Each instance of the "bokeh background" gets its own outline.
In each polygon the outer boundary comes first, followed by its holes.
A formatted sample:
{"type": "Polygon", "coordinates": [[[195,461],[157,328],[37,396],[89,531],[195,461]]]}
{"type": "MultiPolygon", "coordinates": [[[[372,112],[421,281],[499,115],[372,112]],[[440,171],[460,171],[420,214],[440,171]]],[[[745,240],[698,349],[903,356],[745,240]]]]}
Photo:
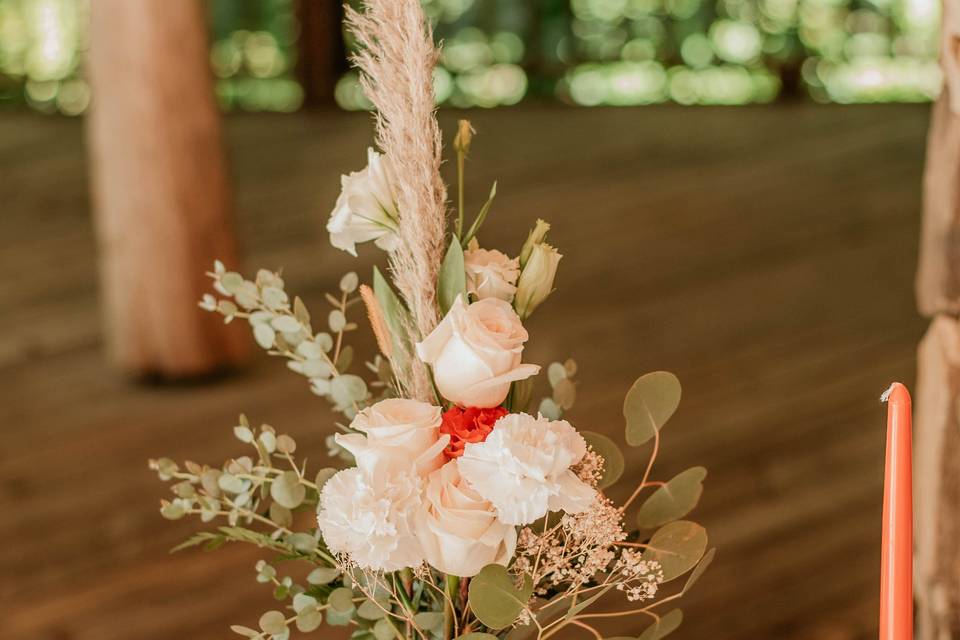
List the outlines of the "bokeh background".
{"type": "MultiPolygon", "coordinates": [[[[499,193],[482,241],[515,252],[536,217],[548,218],[563,259],[556,294],[531,321],[527,360],[543,364],[572,357],[580,363],[578,400],[570,419],[584,429],[621,434],[621,398],[635,377],[652,369],[674,370],[684,384],[684,401],[666,431],[657,473],[665,478],[697,463],[711,471],[696,519],[708,527],[718,560],[682,605],[687,619],[673,637],[854,640],[876,637],[884,433],[879,394],[894,378],[913,383],[915,348],[925,326],[913,301],[927,114],[943,83],[937,62],[940,4],[932,0],[424,0],[445,49],[434,82],[448,147],[458,118],[470,118],[478,132],[467,168],[467,207],[477,211],[495,179],[499,193]]],[[[156,506],[166,490],[146,468],[146,458],[163,455],[213,464],[241,452],[230,431],[240,412],[295,436],[313,464],[324,466],[334,415],[281,363],[259,354],[218,376],[157,383],[110,364],[95,231],[87,118],[95,100],[85,68],[91,0],[0,0],[0,323],[0,636],[14,640],[91,640],[230,637],[228,624],[254,625],[261,612],[274,607],[269,589],[255,582],[256,548],[167,554],[200,523],[163,521],[156,506]]],[[[359,169],[372,138],[371,118],[345,56],[351,45],[323,0],[209,0],[205,4],[211,72],[224,129],[236,231],[246,270],[282,267],[288,287],[320,315],[344,271],[366,274],[383,256],[370,248],[356,260],[328,246],[323,226],[338,192],[340,174],[359,169]]],[[[605,628],[610,636],[637,636],[643,620],[605,628]]],[[[630,453],[627,477],[641,473],[646,450],[630,453]]],[[[373,356],[372,340],[358,337],[358,356],[373,356]]]]}

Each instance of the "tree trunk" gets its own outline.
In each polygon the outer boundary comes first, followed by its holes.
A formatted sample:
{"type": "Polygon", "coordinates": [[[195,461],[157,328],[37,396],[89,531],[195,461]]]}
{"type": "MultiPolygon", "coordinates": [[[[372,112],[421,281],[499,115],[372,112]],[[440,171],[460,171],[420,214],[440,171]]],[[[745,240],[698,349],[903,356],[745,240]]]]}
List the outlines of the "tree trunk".
{"type": "Polygon", "coordinates": [[[932,319],[930,327],[919,348],[915,435],[915,590],[918,606],[918,631],[920,640],[941,640],[960,637],[960,324],[957,319],[960,314],[960,55],[960,4],[955,0],[947,0],[943,5],[941,64],[946,80],[942,94],[934,106],[929,134],[924,181],[924,213],[916,288],[918,308],[922,314],[932,319]]]}
{"type": "Polygon", "coordinates": [[[248,344],[239,327],[224,327],[218,316],[199,310],[197,302],[210,285],[204,274],[217,258],[235,268],[236,251],[230,218],[230,203],[218,113],[213,94],[204,14],[200,0],[168,0],[162,1],[97,0],[91,3],[91,44],[87,66],[94,97],[88,123],[93,199],[100,253],[102,294],[105,311],[107,345],[113,361],[128,373],[173,378],[205,374],[243,358],[248,344]]]}

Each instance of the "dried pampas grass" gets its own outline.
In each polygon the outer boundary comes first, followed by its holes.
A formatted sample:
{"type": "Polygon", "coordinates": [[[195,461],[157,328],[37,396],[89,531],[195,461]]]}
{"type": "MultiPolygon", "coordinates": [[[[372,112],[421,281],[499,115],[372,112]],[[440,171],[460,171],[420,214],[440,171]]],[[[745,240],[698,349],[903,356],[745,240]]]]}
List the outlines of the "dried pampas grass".
{"type": "MultiPolygon", "coordinates": [[[[346,6],[346,23],[360,46],[352,60],[360,71],[362,88],[376,109],[376,143],[391,161],[399,214],[400,247],[389,255],[393,280],[407,304],[411,317],[412,343],[429,334],[438,322],[436,283],[445,248],[446,190],[440,174],[442,139],[435,113],[433,73],[439,53],[434,45],[431,30],[418,0],[365,0],[363,13],[346,6]]],[[[415,358],[404,380],[413,396],[427,400],[434,394],[427,368],[415,358]]]]}

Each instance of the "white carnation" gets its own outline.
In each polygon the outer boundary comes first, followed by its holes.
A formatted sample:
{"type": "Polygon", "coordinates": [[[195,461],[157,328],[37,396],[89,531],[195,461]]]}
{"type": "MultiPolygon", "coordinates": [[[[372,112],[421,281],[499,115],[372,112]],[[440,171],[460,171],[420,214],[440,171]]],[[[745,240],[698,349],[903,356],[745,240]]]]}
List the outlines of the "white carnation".
{"type": "Polygon", "coordinates": [[[588,508],[596,496],[595,490],[578,478],[569,468],[582,460],[586,452],[586,442],[567,421],[554,421],[521,413],[507,415],[500,419],[484,443],[467,443],[463,455],[457,461],[460,473],[482,498],[492,503],[501,522],[513,525],[529,524],[551,511],[580,512],[588,508]]]}
{"type": "Polygon", "coordinates": [[[368,474],[355,467],[338,472],[326,482],[320,496],[321,509],[317,518],[319,527],[327,547],[334,553],[347,555],[360,567],[388,572],[420,565],[423,561],[423,553],[414,532],[414,526],[421,503],[421,479],[413,473],[394,473],[388,477],[383,474],[368,474]]]}

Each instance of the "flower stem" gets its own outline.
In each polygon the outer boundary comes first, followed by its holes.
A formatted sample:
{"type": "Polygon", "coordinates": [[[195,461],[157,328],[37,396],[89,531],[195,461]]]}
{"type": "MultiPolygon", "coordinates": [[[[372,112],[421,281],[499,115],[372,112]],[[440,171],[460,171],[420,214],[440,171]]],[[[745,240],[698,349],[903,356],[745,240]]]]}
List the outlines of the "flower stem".
{"type": "Polygon", "coordinates": [[[458,239],[462,238],[464,218],[464,178],[465,150],[458,147],[457,152],[458,191],[458,216],[456,230],[458,239]]]}
{"type": "Polygon", "coordinates": [[[455,637],[456,628],[455,602],[458,595],[460,578],[456,576],[446,575],[445,580],[444,628],[444,638],[451,640],[455,637]]]}

